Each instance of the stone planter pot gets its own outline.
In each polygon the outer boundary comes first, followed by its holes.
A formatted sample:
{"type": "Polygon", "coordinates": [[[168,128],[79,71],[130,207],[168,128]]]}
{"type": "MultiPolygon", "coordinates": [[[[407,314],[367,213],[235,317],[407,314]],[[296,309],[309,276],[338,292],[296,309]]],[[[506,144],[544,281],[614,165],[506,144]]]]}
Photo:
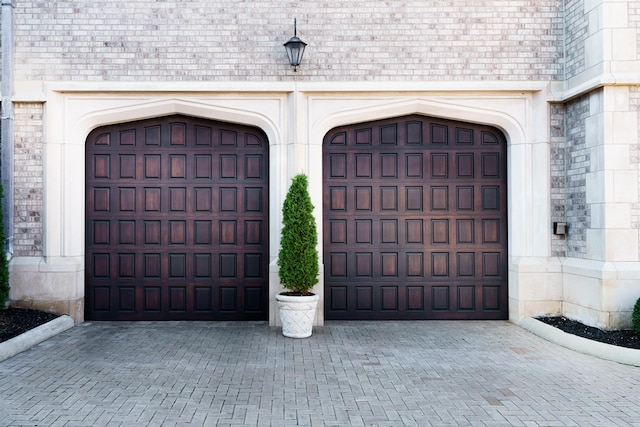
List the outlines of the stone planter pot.
{"type": "Polygon", "coordinates": [[[318,295],[302,296],[291,296],[279,294],[275,296],[278,304],[281,322],[282,322],[282,332],[284,336],[294,338],[305,338],[312,335],[312,328],[317,306],[318,299],[318,295]]]}

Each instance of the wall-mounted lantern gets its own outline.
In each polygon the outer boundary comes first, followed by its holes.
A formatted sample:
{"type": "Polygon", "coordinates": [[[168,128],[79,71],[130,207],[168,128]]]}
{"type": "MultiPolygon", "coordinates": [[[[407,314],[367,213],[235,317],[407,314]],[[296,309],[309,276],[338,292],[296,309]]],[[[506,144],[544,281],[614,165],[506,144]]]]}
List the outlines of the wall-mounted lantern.
{"type": "Polygon", "coordinates": [[[297,68],[300,64],[304,53],[305,48],[307,44],[297,37],[297,29],[296,20],[294,17],[294,36],[291,38],[284,44],[290,64],[290,65],[294,67],[294,72],[296,72],[297,68]]]}

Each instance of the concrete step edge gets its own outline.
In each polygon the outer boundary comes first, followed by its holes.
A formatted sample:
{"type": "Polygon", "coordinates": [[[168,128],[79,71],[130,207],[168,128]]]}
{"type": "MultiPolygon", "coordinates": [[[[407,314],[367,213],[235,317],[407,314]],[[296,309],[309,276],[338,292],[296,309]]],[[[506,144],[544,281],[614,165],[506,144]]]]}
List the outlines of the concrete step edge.
{"type": "Polygon", "coordinates": [[[38,344],[74,326],[74,320],[69,316],[63,315],[55,319],[28,331],[20,335],[6,341],[0,343],[0,362],[1,362],[29,349],[38,344]]]}
{"type": "Polygon", "coordinates": [[[640,350],[616,346],[595,341],[564,332],[560,329],[533,318],[525,318],[518,323],[521,327],[544,339],[569,349],[585,354],[591,355],[602,359],[624,364],[635,366],[640,366],[640,350]]]}

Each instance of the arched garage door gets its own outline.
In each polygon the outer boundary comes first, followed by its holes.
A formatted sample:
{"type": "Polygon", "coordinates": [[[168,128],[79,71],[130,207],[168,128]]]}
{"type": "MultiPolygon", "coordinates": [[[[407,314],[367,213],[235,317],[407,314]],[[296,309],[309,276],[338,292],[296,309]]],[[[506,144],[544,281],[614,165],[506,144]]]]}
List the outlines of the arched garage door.
{"type": "Polygon", "coordinates": [[[413,115],[405,117],[335,128],[325,136],[323,151],[324,208],[325,318],[330,319],[504,319],[508,318],[507,295],[507,223],[506,142],[502,133],[496,128],[413,115]]]}
{"type": "Polygon", "coordinates": [[[268,142],[263,132],[256,128],[178,116],[172,116],[98,128],[89,135],[86,146],[86,248],[85,262],[86,318],[96,320],[265,320],[268,314],[268,142]]]}

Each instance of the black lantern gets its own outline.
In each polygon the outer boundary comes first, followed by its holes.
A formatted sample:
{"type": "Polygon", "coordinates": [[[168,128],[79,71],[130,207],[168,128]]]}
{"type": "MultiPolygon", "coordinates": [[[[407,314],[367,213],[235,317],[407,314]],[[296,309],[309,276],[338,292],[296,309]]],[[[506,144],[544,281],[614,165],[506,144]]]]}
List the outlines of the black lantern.
{"type": "Polygon", "coordinates": [[[307,44],[297,37],[296,19],[294,17],[294,35],[289,41],[284,44],[290,64],[294,67],[294,72],[298,71],[297,70],[297,66],[299,66],[303,56],[305,48],[307,44]]]}

